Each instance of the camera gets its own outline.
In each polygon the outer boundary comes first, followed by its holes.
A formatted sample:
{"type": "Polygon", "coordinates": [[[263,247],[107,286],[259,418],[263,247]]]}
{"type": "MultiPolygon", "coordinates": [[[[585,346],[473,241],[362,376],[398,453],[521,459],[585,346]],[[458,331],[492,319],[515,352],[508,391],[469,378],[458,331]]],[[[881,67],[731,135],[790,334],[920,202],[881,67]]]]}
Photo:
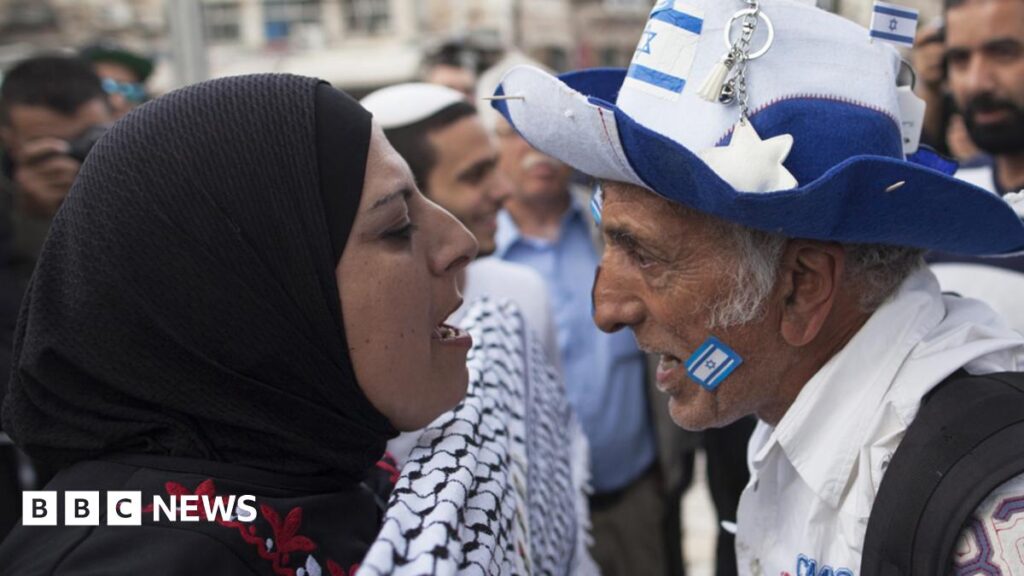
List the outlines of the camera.
{"type": "MultiPolygon", "coordinates": [[[[92,125],[81,134],[72,140],[68,142],[68,150],[66,155],[80,162],[83,162],[96,143],[110,128],[109,124],[92,125]]],[[[9,154],[0,149],[0,174],[9,180],[13,180],[17,166],[9,154]]]]}
{"type": "Polygon", "coordinates": [[[110,126],[105,124],[90,126],[86,131],[73,140],[69,142],[69,148],[67,155],[81,162],[83,162],[97,141],[109,130],[110,126]]]}

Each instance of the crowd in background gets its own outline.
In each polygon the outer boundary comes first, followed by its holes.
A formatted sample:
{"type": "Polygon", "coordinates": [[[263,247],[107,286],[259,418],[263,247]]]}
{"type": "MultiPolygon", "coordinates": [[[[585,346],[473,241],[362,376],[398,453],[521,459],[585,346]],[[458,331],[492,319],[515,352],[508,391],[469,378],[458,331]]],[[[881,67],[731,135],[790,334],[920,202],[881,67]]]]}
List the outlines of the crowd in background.
{"type": "MultiPolygon", "coordinates": [[[[625,574],[628,566],[650,565],[643,573],[684,574],[679,500],[692,480],[694,452],[701,447],[707,452],[711,490],[720,521],[733,522],[739,495],[747,480],[745,449],[754,421],[749,417],[727,428],[698,435],[681,431],[668,421],[663,402],[652,393],[651,366],[628,333],[603,334],[591,323],[590,277],[602,251],[588,207],[591,187],[564,165],[530,148],[503,119],[493,114],[479,97],[491,93],[500,74],[512,64],[529,61],[514,52],[492,66],[472,54],[473,47],[456,43],[442,47],[423,67],[422,82],[446,86],[464,96],[461,113],[423,129],[435,153],[448,146],[464,151],[466,139],[480,138],[492,148],[466,182],[483,188],[479,202],[487,204],[484,227],[493,219],[491,258],[520,264],[540,274],[549,300],[555,362],[591,445],[595,558],[606,574],[625,574]],[[478,114],[483,132],[447,132],[458,119],[478,114]],[[653,509],[657,523],[646,527],[638,518],[651,519],[653,509]],[[632,553],[637,558],[619,562],[632,553]]],[[[48,54],[25,59],[6,70],[0,92],[0,139],[3,149],[0,188],[0,374],[9,374],[11,346],[20,301],[51,222],[87,154],[109,125],[150,97],[145,86],[154,64],[148,58],[114,46],[99,44],[83,48],[78,55],[48,54]]],[[[923,25],[911,56],[917,72],[915,91],[928,103],[922,142],[960,162],[963,176],[1001,195],[1018,190],[1024,156],[1024,70],[1007,52],[1012,48],[984,42],[985,32],[954,17],[923,25]]],[[[43,487],[53,472],[33,465],[0,435],[0,538],[15,524],[20,513],[19,490],[43,487]]],[[[473,206],[460,215],[458,201],[446,206],[445,187],[429,186],[429,177],[442,158],[415,175],[425,193],[473,229],[473,206]]],[[[736,573],[731,534],[723,530],[719,535],[717,575],[736,573]]],[[[1018,258],[968,263],[1021,274],[1024,268],[1018,258]]],[[[964,271],[951,267],[941,279],[945,288],[965,277],[964,271]]],[[[935,267],[964,265],[963,260],[934,255],[935,267]]],[[[1013,320],[1015,301],[999,302],[991,304],[1013,320]]],[[[394,125],[388,138],[402,138],[395,132],[416,122],[394,125]]],[[[444,105],[415,121],[424,121],[449,107],[444,105]]],[[[406,159],[417,170],[415,149],[406,159]]],[[[1006,287],[1019,278],[1000,279],[1006,287]]],[[[0,377],[0,398],[7,382],[0,377]]]]}

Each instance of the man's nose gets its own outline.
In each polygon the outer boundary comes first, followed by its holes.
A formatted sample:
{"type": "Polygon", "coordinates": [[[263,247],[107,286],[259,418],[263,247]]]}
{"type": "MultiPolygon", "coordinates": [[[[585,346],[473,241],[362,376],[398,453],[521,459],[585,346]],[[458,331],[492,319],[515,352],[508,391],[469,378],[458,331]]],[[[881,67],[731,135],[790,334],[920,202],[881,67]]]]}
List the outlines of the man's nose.
{"type": "Polygon", "coordinates": [[[505,174],[498,170],[494,170],[491,177],[490,185],[488,188],[488,197],[499,206],[502,206],[512,193],[512,185],[510,180],[505,174]]]}
{"type": "Polygon", "coordinates": [[[623,328],[636,326],[644,320],[644,306],[639,294],[626,283],[622,281],[614,264],[607,264],[603,263],[596,269],[592,293],[592,304],[594,321],[598,328],[607,333],[613,333],[623,328]]]}
{"type": "Polygon", "coordinates": [[[975,95],[986,92],[990,92],[994,87],[994,79],[992,65],[983,55],[976,55],[970,59],[967,65],[966,76],[966,83],[971,94],[975,95]]]}

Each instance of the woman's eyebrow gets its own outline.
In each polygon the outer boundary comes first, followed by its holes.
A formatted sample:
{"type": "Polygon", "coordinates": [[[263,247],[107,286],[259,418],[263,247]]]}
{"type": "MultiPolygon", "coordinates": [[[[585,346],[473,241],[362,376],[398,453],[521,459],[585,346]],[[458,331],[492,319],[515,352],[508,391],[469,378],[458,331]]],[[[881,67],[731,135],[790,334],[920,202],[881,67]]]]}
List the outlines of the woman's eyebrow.
{"type": "Polygon", "coordinates": [[[400,198],[407,201],[411,195],[412,190],[408,188],[403,188],[403,189],[390,193],[374,202],[370,209],[371,211],[382,207],[400,198]]]}

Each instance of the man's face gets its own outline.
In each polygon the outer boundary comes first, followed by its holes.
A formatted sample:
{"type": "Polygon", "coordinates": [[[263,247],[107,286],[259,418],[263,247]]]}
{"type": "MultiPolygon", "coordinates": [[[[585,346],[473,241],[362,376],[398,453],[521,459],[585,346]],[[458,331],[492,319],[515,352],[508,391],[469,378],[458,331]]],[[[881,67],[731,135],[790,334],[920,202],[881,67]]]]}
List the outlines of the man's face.
{"type": "Polygon", "coordinates": [[[13,104],[9,110],[9,125],[3,128],[4,145],[17,162],[19,155],[27,143],[48,138],[71,141],[81,135],[90,127],[111,122],[112,117],[108,105],[103,99],[97,98],[82,104],[71,116],[66,116],[50,108],[43,106],[20,104],[13,104]]]}
{"type": "Polygon", "coordinates": [[[644,351],[662,355],[658,371],[658,388],[670,396],[669,411],[675,423],[691,431],[724,426],[743,416],[758,413],[775,398],[774,386],[783,371],[784,342],[776,329],[780,312],[770,304],[763,318],[746,325],[709,331],[710,306],[726,297],[734,284],[732,263],[715,220],[703,216],[678,212],[668,201],[641,189],[617,183],[605,183],[602,225],[606,246],[594,288],[595,322],[604,332],[630,326],[644,351]],[[744,362],[711,393],[688,378],[684,362],[713,334],[743,357],[744,362]]]}
{"type": "Polygon", "coordinates": [[[973,0],[947,11],[946,53],[949,85],[972,138],[983,150],[996,155],[1024,152],[1024,0],[973,0]]]}
{"type": "Polygon", "coordinates": [[[450,212],[465,225],[476,238],[480,248],[479,252],[481,256],[495,252],[496,215],[510,192],[507,182],[497,171],[497,149],[476,114],[461,119],[428,135],[428,140],[437,155],[437,163],[427,178],[427,191],[430,198],[450,212]]]}
{"type": "Polygon", "coordinates": [[[116,89],[108,92],[109,101],[115,118],[120,118],[142,103],[144,95],[144,88],[135,72],[126,66],[116,62],[106,61],[100,61],[93,64],[97,75],[105,81],[112,81],[116,89]],[[131,98],[125,91],[131,91],[131,98]]]}
{"type": "Polygon", "coordinates": [[[14,104],[8,108],[8,124],[0,127],[0,135],[6,152],[14,163],[14,173],[13,178],[19,198],[18,210],[36,217],[53,217],[72,185],[81,165],[79,161],[69,155],[69,142],[76,139],[93,126],[111,122],[111,113],[104,98],[98,98],[81,105],[72,115],[67,116],[44,106],[14,104]]]}
{"type": "Polygon", "coordinates": [[[495,130],[499,139],[500,153],[499,170],[509,178],[517,199],[526,202],[545,201],[565,195],[572,169],[555,159],[535,149],[514,130],[504,118],[498,118],[495,130]]]}

